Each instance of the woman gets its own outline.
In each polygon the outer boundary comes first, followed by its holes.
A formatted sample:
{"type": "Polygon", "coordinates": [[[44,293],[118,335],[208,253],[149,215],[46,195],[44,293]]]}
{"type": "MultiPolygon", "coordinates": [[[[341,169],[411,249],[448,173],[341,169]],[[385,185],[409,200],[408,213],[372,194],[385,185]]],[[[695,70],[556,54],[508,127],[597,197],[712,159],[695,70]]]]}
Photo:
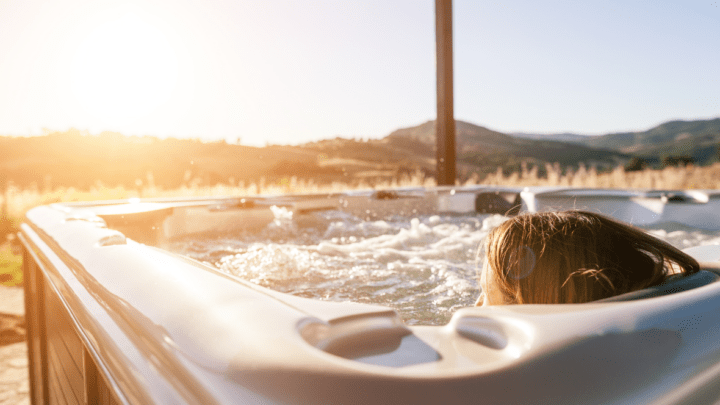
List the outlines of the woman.
{"type": "Polygon", "coordinates": [[[692,274],[700,269],[696,260],[667,243],[652,236],[637,228],[596,213],[581,211],[566,211],[525,214],[511,218],[493,230],[488,236],[485,244],[486,260],[480,282],[483,293],[476,305],[514,304],[584,303],[610,297],[660,284],[674,273],[692,274]]]}

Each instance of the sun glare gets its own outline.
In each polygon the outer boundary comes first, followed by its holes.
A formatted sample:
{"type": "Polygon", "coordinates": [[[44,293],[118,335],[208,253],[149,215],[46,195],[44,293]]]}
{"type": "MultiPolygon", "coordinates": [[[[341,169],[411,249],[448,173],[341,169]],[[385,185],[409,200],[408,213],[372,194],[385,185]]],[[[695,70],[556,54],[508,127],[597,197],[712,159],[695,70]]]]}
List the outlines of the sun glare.
{"type": "Polygon", "coordinates": [[[178,59],[171,44],[161,30],[132,13],[129,13],[99,25],[94,30],[90,31],[78,47],[74,58],[73,81],[73,89],[78,101],[93,118],[107,125],[122,124],[141,118],[151,112],[170,98],[177,83],[178,75],[178,59]]]}

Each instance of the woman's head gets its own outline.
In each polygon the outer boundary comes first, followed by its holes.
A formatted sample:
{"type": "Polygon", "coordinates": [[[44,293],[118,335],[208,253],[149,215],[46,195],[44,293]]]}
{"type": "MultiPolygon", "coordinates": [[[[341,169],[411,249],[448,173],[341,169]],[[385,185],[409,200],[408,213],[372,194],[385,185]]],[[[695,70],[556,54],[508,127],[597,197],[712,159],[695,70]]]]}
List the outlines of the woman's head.
{"type": "Polygon", "coordinates": [[[485,245],[486,260],[481,281],[486,304],[561,303],[579,303],[593,301],[649,287],[661,283],[672,272],[694,273],[700,269],[696,260],[665,242],[651,236],[639,229],[599,214],[582,211],[566,211],[525,214],[511,218],[496,228],[488,235],[485,245]]]}

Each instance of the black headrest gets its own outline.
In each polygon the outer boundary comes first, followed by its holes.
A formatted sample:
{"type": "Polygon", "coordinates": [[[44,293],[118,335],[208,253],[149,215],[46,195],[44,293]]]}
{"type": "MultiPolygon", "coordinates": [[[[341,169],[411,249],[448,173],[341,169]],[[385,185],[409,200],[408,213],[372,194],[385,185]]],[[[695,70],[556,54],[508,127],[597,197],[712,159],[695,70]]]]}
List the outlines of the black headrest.
{"type": "Polygon", "coordinates": [[[641,290],[631,292],[608,298],[595,301],[593,302],[615,302],[635,300],[662,296],[689,290],[710,284],[720,279],[720,275],[710,271],[705,270],[701,270],[696,273],[687,276],[679,275],[675,275],[671,276],[665,281],[662,284],[641,290]]]}

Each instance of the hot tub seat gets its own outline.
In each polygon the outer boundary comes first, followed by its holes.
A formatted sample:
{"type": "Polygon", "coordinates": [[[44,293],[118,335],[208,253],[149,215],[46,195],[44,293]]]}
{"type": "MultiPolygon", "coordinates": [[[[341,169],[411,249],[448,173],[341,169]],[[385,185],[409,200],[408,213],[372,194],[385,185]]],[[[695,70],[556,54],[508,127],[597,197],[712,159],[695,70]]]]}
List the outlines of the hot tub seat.
{"type": "Polygon", "coordinates": [[[598,303],[615,302],[621,302],[651,298],[687,291],[714,283],[720,279],[720,275],[716,269],[711,270],[701,270],[696,273],[687,276],[677,275],[671,276],[666,281],[659,285],[636,291],[631,292],[608,298],[594,301],[598,303]]]}

